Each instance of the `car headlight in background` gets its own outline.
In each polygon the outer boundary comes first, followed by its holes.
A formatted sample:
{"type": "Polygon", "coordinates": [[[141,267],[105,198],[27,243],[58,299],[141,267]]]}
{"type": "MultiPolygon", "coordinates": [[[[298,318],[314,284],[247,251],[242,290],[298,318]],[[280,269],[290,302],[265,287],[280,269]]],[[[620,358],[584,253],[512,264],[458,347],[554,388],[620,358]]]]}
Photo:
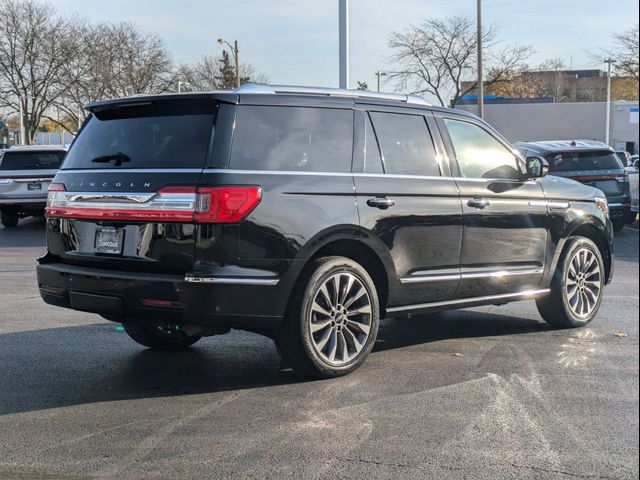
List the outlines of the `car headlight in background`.
{"type": "Polygon", "coordinates": [[[603,197],[595,197],[595,202],[598,209],[604,213],[607,217],[608,219],[609,215],[609,208],[607,199],[603,197]]]}

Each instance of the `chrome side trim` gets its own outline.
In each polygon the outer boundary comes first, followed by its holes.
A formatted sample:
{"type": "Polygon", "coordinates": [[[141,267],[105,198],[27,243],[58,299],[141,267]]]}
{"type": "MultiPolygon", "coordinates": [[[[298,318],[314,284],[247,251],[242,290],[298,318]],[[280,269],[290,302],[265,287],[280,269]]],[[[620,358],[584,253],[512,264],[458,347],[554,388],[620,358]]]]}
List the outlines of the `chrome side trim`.
{"type": "Polygon", "coordinates": [[[184,283],[207,284],[238,285],[251,286],[274,286],[279,283],[279,279],[269,278],[230,277],[203,277],[185,276],[184,283]]]}
{"type": "Polygon", "coordinates": [[[443,281],[455,281],[460,280],[461,276],[460,274],[452,274],[450,275],[439,275],[421,276],[417,275],[413,276],[403,277],[399,280],[402,284],[406,284],[425,283],[443,281]]]}
{"type": "Polygon", "coordinates": [[[111,173],[109,174],[118,173],[144,173],[148,174],[167,173],[202,173],[202,168],[188,168],[190,169],[183,168],[147,169],[132,169],[120,168],[117,170],[108,168],[96,169],[67,169],[63,168],[58,171],[61,173],[111,173]]]}
{"type": "Polygon", "coordinates": [[[490,303],[495,301],[520,298],[524,300],[536,297],[550,292],[550,289],[546,289],[536,290],[532,290],[507,294],[487,296],[475,297],[445,301],[420,304],[388,308],[385,310],[389,313],[393,313],[412,310],[418,310],[432,308],[461,305],[475,303],[490,303]]]}
{"type": "Polygon", "coordinates": [[[469,279],[492,278],[499,278],[512,276],[527,275],[531,275],[540,274],[544,272],[544,268],[540,267],[529,269],[520,269],[504,270],[492,271],[470,272],[462,273],[461,276],[462,279],[469,279]]]}
{"type": "Polygon", "coordinates": [[[535,268],[498,270],[471,272],[462,272],[457,274],[425,275],[421,275],[420,272],[411,276],[401,277],[400,282],[404,284],[424,283],[442,281],[451,281],[471,279],[492,278],[500,278],[512,276],[542,274],[545,268],[539,267],[535,268]]]}
{"type": "Polygon", "coordinates": [[[322,172],[300,171],[288,171],[284,170],[280,171],[270,170],[250,170],[228,169],[222,169],[218,168],[216,169],[204,169],[202,173],[209,174],[234,174],[257,175],[288,175],[311,176],[330,176],[351,177],[353,174],[346,172],[322,172]]]}
{"type": "Polygon", "coordinates": [[[562,209],[568,209],[571,204],[567,201],[553,201],[546,200],[542,201],[529,201],[529,206],[545,206],[549,208],[562,209]]]}

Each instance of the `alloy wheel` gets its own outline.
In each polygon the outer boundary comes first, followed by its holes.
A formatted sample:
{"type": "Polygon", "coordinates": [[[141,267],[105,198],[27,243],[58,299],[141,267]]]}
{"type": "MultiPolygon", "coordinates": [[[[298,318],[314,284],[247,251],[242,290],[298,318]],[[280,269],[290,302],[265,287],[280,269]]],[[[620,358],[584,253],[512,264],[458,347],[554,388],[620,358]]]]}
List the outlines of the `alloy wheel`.
{"type": "Polygon", "coordinates": [[[371,298],[362,281],[356,276],[348,272],[340,272],[332,275],[323,282],[316,290],[308,314],[308,321],[311,340],[315,352],[323,361],[332,366],[343,366],[353,361],[363,350],[370,335],[372,311],[371,298]]]}
{"type": "Polygon", "coordinates": [[[572,312],[578,317],[583,319],[589,317],[596,308],[602,291],[602,278],[600,265],[596,256],[592,251],[586,248],[581,248],[575,252],[570,261],[565,280],[565,293],[568,304],[572,312]]]}

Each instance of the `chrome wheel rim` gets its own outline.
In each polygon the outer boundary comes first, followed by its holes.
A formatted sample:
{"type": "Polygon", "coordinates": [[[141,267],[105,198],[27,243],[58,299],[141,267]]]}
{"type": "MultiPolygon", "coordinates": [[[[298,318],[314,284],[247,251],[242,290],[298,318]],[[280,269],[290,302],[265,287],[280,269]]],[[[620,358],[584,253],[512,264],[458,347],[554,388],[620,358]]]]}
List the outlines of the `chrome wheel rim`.
{"type": "Polygon", "coordinates": [[[321,284],[313,296],[307,319],[311,341],[316,354],[326,363],[333,366],[341,366],[351,363],[364,349],[370,334],[372,313],[372,308],[370,296],[362,281],[353,274],[346,272],[340,272],[332,275],[321,284]]]}
{"type": "Polygon", "coordinates": [[[582,248],[575,252],[571,259],[566,275],[565,284],[565,293],[568,304],[572,312],[579,318],[588,318],[593,312],[598,304],[601,293],[602,286],[602,282],[600,265],[596,256],[590,249],[582,248]]]}

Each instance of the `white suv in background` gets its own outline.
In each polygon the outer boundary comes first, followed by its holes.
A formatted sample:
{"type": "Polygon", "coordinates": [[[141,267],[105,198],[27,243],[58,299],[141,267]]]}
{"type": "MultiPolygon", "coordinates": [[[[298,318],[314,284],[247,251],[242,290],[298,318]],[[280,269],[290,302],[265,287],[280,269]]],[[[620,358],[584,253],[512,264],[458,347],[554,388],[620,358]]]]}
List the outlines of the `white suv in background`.
{"type": "Polygon", "coordinates": [[[13,227],[17,226],[19,219],[30,216],[43,214],[46,203],[48,186],[57,172],[66,153],[66,149],[61,146],[21,146],[11,148],[0,152],[0,219],[3,227],[13,227]]]}

